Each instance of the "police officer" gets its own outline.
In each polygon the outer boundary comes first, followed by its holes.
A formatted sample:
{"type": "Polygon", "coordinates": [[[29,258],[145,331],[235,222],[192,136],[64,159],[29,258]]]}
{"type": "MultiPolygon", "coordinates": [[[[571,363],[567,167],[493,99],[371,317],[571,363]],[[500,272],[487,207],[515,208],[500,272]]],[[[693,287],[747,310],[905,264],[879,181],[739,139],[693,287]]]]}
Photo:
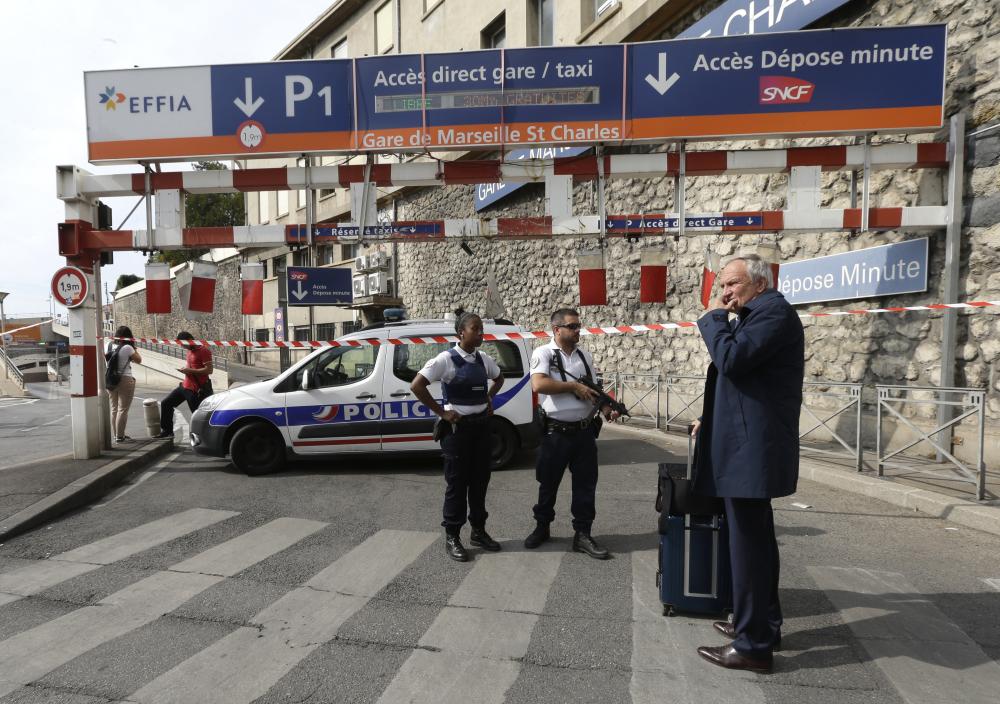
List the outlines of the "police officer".
{"type": "MultiPolygon", "coordinates": [[[[542,396],[541,408],[545,425],[536,463],[536,477],[539,483],[538,501],[532,510],[538,526],[524,541],[525,548],[535,549],[550,538],[550,524],[555,518],[554,508],[558,489],[567,465],[572,476],[572,524],[575,531],[572,549],[598,559],[610,558],[608,550],[597,543],[590,534],[595,514],[595,496],[598,474],[596,438],[600,425],[597,415],[598,393],[576,380],[586,378],[596,381],[596,372],[591,354],[578,346],[581,326],[578,311],[563,307],[551,315],[553,342],[535,350],[531,362],[531,380],[533,390],[542,396]]],[[[599,409],[609,421],[619,417],[607,405],[599,409]]]]}
{"type": "Polygon", "coordinates": [[[503,385],[503,377],[497,363],[488,355],[477,351],[483,340],[483,322],[478,315],[459,311],[455,326],[459,345],[441,353],[426,363],[411,383],[411,390],[424,405],[440,417],[444,433],[441,439],[446,483],[442,525],[446,533],[446,552],[451,559],[464,562],[468,560],[468,554],[460,539],[460,531],[466,520],[466,510],[472,529],[469,543],[488,551],[498,551],[502,548],[484,529],[488,516],[485,501],[491,470],[491,435],[489,426],[493,397],[503,385]],[[442,382],[445,406],[438,404],[428,390],[429,383],[442,382]]]}

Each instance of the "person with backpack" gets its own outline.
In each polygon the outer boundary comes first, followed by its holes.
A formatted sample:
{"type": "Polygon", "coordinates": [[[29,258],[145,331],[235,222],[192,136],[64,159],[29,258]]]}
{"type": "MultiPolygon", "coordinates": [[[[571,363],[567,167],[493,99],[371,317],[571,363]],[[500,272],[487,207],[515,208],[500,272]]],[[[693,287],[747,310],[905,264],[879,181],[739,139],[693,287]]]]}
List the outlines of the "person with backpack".
{"type": "Polygon", "coordinates": [[[110,413],[111,425],[115,441],[120,443],[132,439],[125,432],[129,410],[134,396],[135,380],[131,366],[132,362],[141,363],[141,356],[131,343],[134,335],[128,326],[119,326],[115,333],[114,340],[110,343],[105,356],[107,364],[105,383],[110,399],[110,413]]]}

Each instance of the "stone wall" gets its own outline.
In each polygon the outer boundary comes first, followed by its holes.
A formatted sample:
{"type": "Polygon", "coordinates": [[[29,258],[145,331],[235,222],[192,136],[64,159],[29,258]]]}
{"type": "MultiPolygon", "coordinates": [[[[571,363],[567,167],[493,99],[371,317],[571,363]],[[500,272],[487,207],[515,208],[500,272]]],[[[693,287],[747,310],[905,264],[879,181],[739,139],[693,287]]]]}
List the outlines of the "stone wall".
{"type": "MultiPolygon", "coordinates": [[[[230,340],[244,340],[247,334],[243,329],[241,286],[239,270],[240,257],[231,257],[218,263],[213,314],[203,318],[187,320],[182,312],[175,278],[171,280],[171,313],[153,316],[146,313],[146,301],[144,288],[116,299],[114,303],[114,319],[117,325],[128,325],[136,337],[174,338],[179,331],[187,330],[197,339],[230,340]]],[[[213,348],[213,354],[217,357],[225,357],[235,361],[242,361],[243,351],[232,348],[213,348]]]]}
{"type": "MultiPolygon", "coordinates": [[[[926,236],[930,238],[929,289],[926,293],[806,306],[801,309],[904,306],[941,302],[945,232],[924,233],[836,233],[693,236],[676,243],[653,237],[634,244],[609,239],[606,254],[609,305],[583,309],[584,322],[593,325],[694,320],[703,312],[697,299],[706,245],[723,255],[751,251],[761,242],[777,242],[786,262],[926,236]],[[639,304],[639,255],[644,248],[666,246],[672,257],[666,304],[639,304]]],[[[472,242],[473,258],[451,243],[400,246],[400,290],[411,317],[438,317],[460,304],[472,311],[483,307],[486,268],[494,272],[510,318],[530,328],[546,328],[550,310],[579,302],[575,252],[595,240],[562,239],[536,242],[472,242]]],[[[937,385],[940,380],[941,314],[916,313],[807,319],[806,381],[859,382],[867,384],[937,385]]],[[[946,117],[964,111],[968,134],[1000,120],[1000,11],[995,3],[965,3],[960,1],[860,0],[844,6],[825,26],[897,25],[947,22],[949,29],[946,117]]],[[[999,300],[1000,291],[1000,130],[967,140],[960,300],[999,300]]],[[[658,334],[588,338],[587,343],[599,365],[608,370],[702,375],[708,360],[697,332],[677,331],[658,334]]],[[[959,316],[956,385],[987,388],[992,453],[1000,452],[995,421],[1000,418],[1000,321],[994,309],[959,316]]],[[[786,208],[787,175],[693,178],[688,181],[687,209],[692,212],[786,208]]],[[[873,172],[872,207],[942,204],[946,172],[915,170],[873,172]]],[[[674,210],[672,179],[609,180],[606,191],[609,213],[635,213],[674,210]]],[[[399,200],[399,219],[474,217],[472,187],[446,187],[408,193],[399,200]]],[[[544,188],[531,184],[482,213],[483,217],[543,215],[544,188]]],[[[850,206],[849,173],[824,174],[823,208],[841,208],[850,206]]],[[[779,148],[794,144],[786,139],[694,144],[695,149],[779,148]]],[[[579,183],[574,190],[575,213],[597,213],[595,183],[579,183]]],[[[947,128],[936,134],[876,137],[873,143],[948,141],[947,128]]],[[[794,146],[851,143],[848,139],[795,140],[794,146]]],[[[929,406],[909,412],[929,420],[935,411],[929,406]]]]}

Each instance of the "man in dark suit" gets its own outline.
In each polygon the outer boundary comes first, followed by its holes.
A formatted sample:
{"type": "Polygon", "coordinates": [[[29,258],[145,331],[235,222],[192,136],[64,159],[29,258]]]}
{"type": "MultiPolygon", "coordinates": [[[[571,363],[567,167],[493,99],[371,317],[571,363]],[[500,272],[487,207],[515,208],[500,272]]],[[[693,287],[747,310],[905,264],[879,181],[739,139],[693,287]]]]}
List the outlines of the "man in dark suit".
{"type": "Polygon", "coordinates": [[[732,259],[720,273],[721,295],[697,323],[712,361],[707,374],[702,417],[691,432],[697,436],[695,463],[695,489],[698,493],[724,498],[730,543],[734,603],[733,622],[715,622],[714,627],[733,641],[728,646],[698,648],[699,655],[722,667],[766,672],[771,671],[773,650],[780,645],[782,617],[778,596],[779,558],[770,499],[795,493],[799,462],[798,430],[804,371],[804,332],[798,315],[773,285],[771,267],[754,254],[732,259]],[[729,314],[736,313],[739,317],[730,324],[729,314]]]}

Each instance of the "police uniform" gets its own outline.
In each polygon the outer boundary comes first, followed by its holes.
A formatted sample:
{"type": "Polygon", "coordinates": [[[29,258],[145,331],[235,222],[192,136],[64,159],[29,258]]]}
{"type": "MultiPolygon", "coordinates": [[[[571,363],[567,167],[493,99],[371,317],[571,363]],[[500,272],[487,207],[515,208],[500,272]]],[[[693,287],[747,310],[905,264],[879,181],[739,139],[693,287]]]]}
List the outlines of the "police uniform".
{"type": "Polygon", "coordinates": [[[457,346],[439,354],[424,365],[419,374],[432,383],[438,381],[442,383],[445,410],[451,410],[463,417],[441,442],[444,458],[444,473],[447,484],[444,503],[442,525],[450,535],[457,535],[465,521],[467,509],[469,523],[475,528],[482,529],[489,515],[484,504],[490,478],[491,450],[491,438],[489,429],[488,396],[489,380],[498,378],[501,373],[499,366],[489,355],[476,351],[470,354],[457,346]]]}
{"type": "MultiPolygon", "coordinates": [[[[554,508],[560,483],[567,465],[572,476],[572,494],[571,509],[573,530],[589,535],[596,512],[595,498],[598,475],[596,436],[599,421],[595,420],[595,409],[593,401],[581,400],[571,393],[562,393],[554,395],[540,394],[541,406],[547,419],[546,428],[537,456],[536,477],[539,483],[538,503],[533,507],[534,518],[540,525],[552,523],[555,516],[554,508]]],[[[569,356],[554,341],[535,350],[531,362],[531,374],[544,374],[557,381],[573,381],[587,377],[596,380],[596,373],[591,354],[578,346],[569,356]]]]}

